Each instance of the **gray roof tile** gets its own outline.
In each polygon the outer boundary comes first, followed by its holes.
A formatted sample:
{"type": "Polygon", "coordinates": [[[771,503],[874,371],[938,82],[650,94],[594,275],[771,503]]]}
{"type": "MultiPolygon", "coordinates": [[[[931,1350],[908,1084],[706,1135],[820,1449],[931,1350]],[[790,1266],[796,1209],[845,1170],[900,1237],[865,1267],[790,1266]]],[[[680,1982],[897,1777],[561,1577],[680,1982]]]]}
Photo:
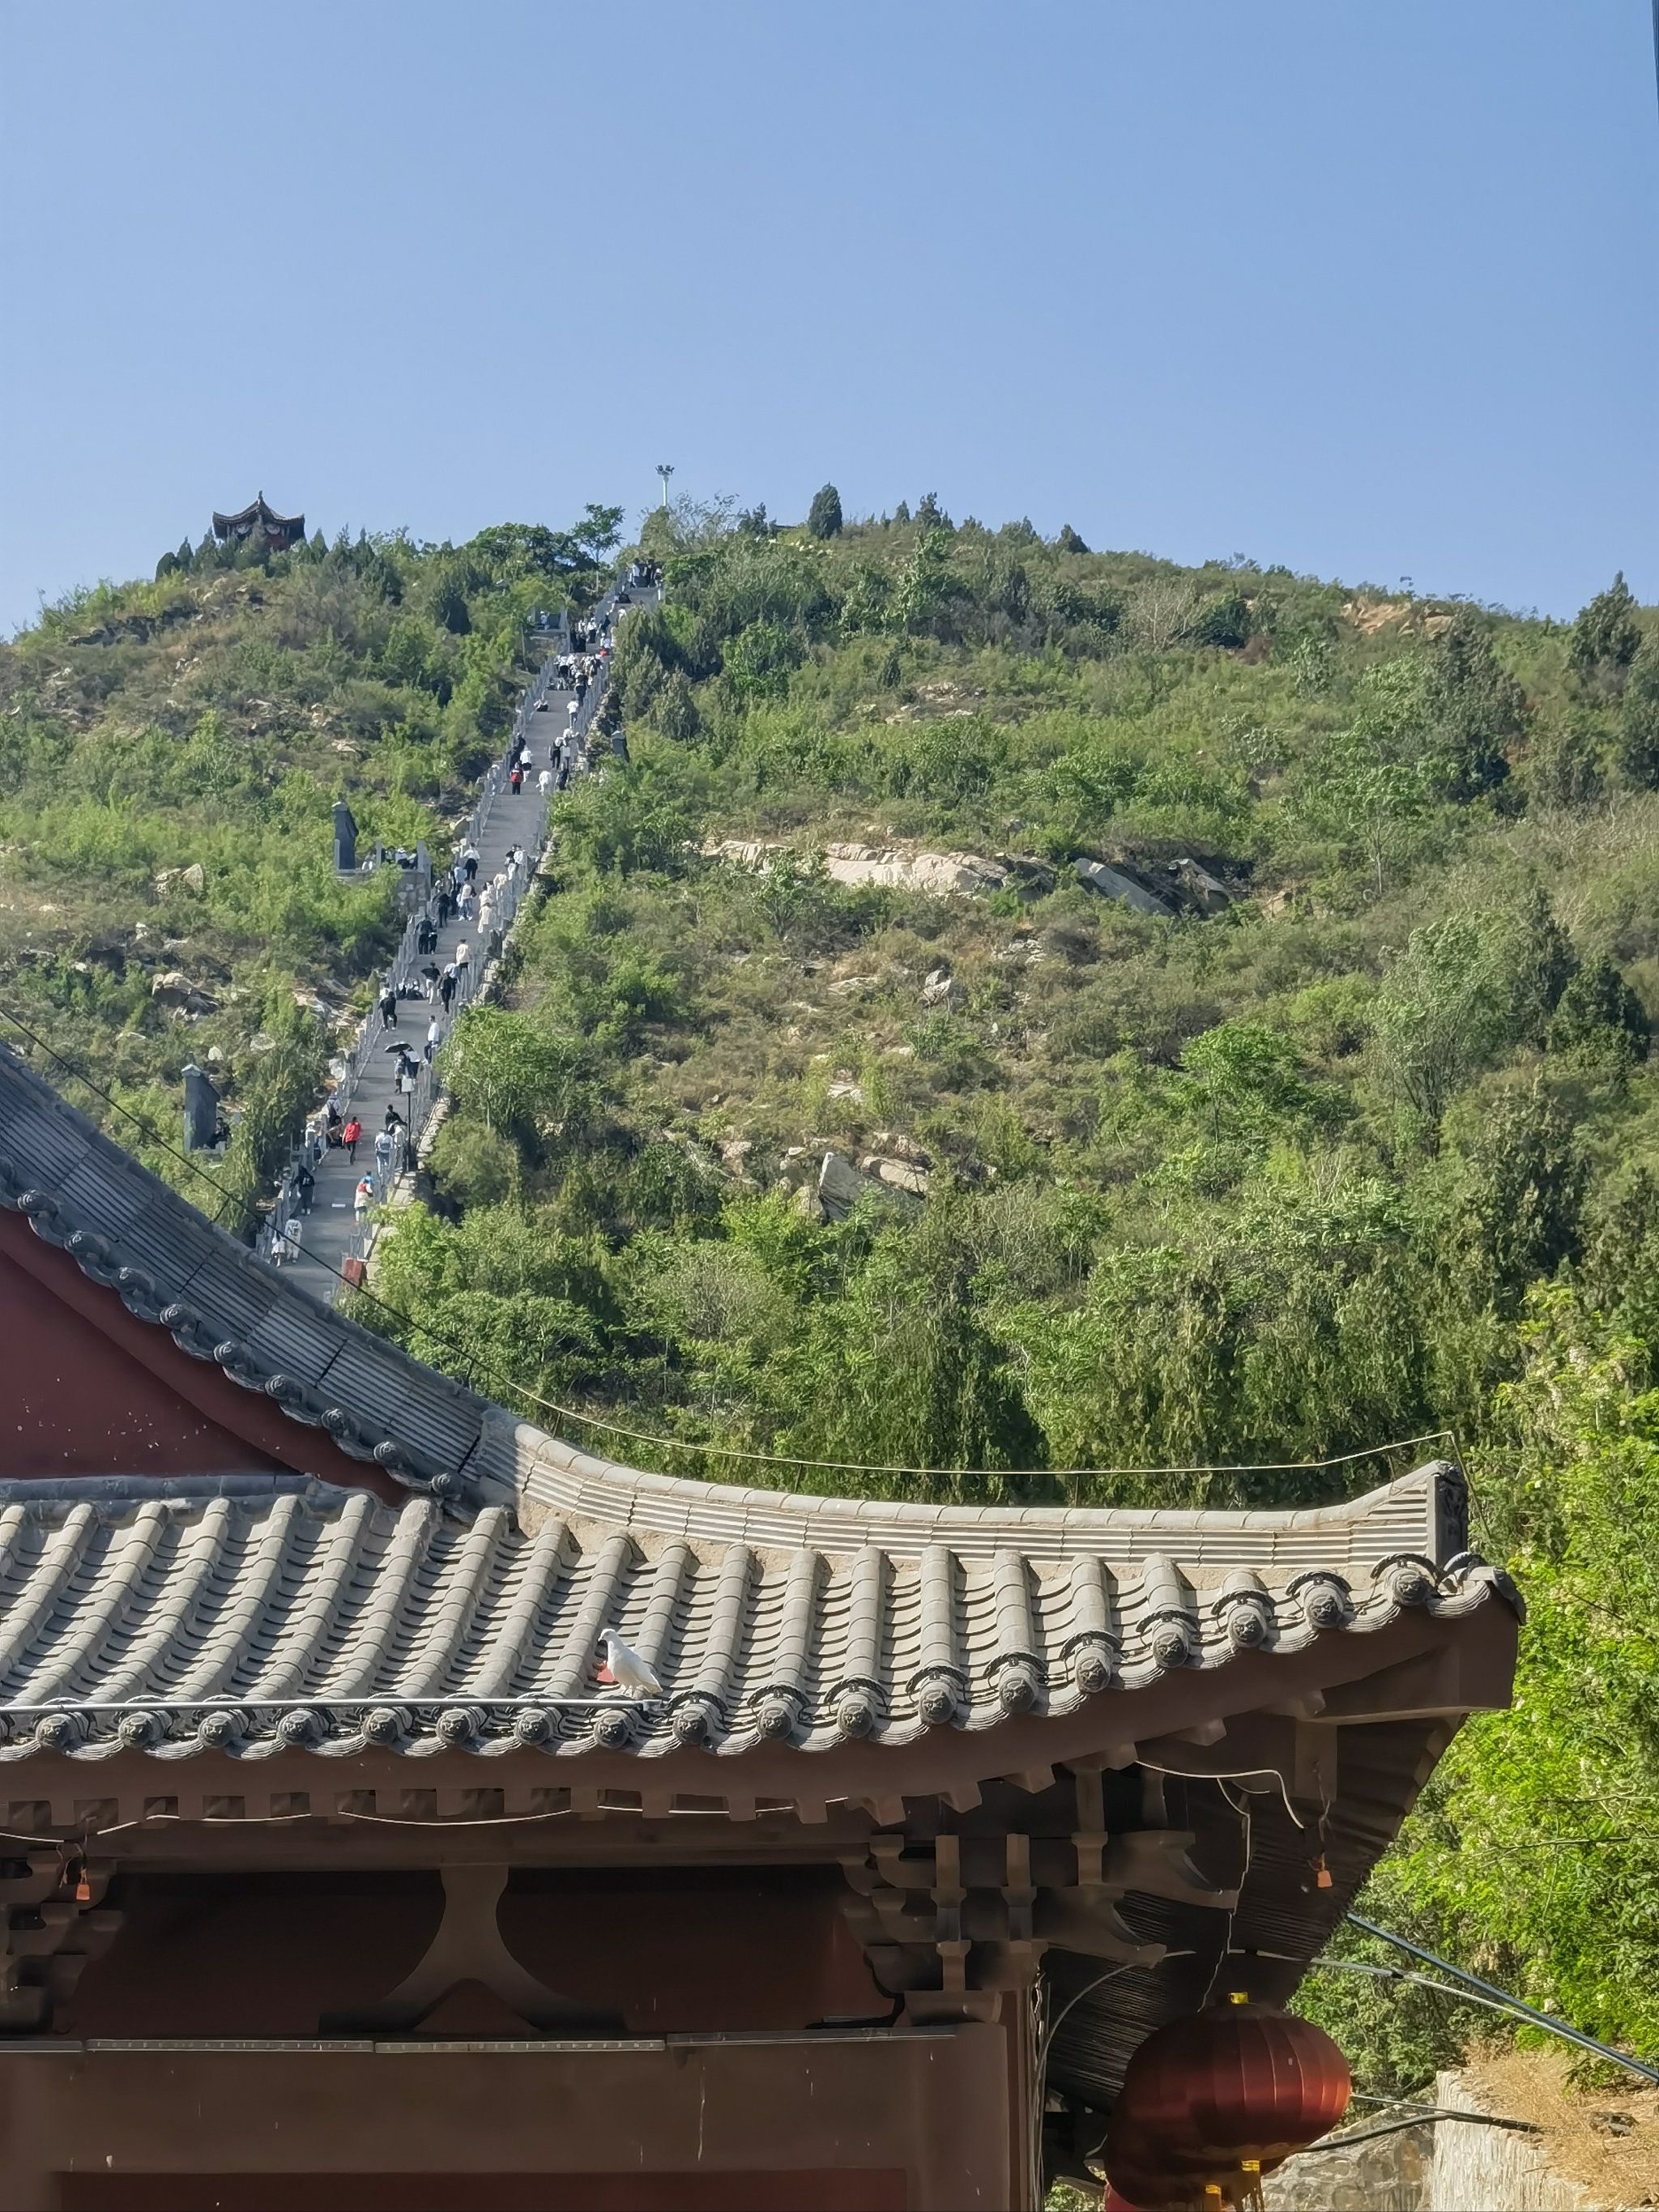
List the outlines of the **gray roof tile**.
{"type": "Polygon", "coordinates": [[[205,1746],[256,1757],[303,1741],[324,1753],[385,1742],[416,1755],[462,1742],[483,1753],[530,1742],[566,1756],[601,1743],[649,1755],[698,1741],[728,1754],[770,1738],[818,1750],[856,1735],[901,1743],[938,1724],[986,1728],[1014,1710],[1068,1712],[1114,1682],[1134,1688],[1176,1667],[1217,1667],[1249,1646],[1293,1652],[1330,1628],[1364,1633],[1413,1605],[1453,1615],[1509,1586],[1464,1549],[1462,1477],[1438,1462],[1351,1504],[1292,1513],[951,1507],[788,1493],[648,1474],[562,1443],[423,1366],[258,1264],[0,1049],[0,1200],[191,1351],[257,1389],[281,1376],[307,1389],[284,1410],[330,1425],[348,1449],[389,1463],[412,1493],[396,1508],[362,1491],[239,1477],[234,1484],[14,1483],[0,1512],[0,1760],[52,1748],[94,1758],[131,1740],[171,1758],[205,1746]],[[595,1695],[599,1638],[613,1626],[659,1668],[665,1698],[641,1713],[621,1698],[597,1715],[570,1704],[595,1695]]]}

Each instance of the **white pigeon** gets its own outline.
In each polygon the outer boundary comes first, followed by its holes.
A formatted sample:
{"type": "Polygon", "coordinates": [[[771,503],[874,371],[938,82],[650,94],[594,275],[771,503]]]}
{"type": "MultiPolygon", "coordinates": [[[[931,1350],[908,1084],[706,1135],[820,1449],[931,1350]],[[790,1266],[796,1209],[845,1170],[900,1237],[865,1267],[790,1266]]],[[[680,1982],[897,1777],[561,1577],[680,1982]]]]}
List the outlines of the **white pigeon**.
{"type": "Polygon", "coordinates": [[[601,1674],[618,1686],[655,1696],[662,1695],[661,1681],[650,1664],[621,1639],[616,1630],[606,1628],[601,1636],[605,1650],[605,1661],[601,1674]]]}

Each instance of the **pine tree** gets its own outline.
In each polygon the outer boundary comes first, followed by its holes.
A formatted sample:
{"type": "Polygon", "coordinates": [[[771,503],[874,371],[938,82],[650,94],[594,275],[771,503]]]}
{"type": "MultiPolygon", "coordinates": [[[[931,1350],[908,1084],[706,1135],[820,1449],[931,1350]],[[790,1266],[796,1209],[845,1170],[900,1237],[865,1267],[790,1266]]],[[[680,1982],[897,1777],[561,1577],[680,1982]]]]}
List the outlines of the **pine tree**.
{"type": "Polygon", "coordinates": [[[826,483],[814,495],[809,510],[806,526],[811,534],[822,540],[826,540],[841,533],[843,521],[842,511],[838,492],[833,483],[826,483]]]}
{"type": "Polygon", "coordinates": [[[1620,571],[1607,591],[1595,596],[1581,611],[1575,624],[1569,654],[1569,665],[1578,678],[1589,687],[1614,692],[1622,689],[1625,677],[1642,643],[1642,632],[1636,617],[1636,603],[1620,571]]]}
{"type": "Polygon", "coordinates": [[[1086,554],[1091,550],[1071,525],[1067,523],[1061,527],[1057,541],[1058,549],[1064,552],[1079,555],[1086,554]]]}
{"type": "Polygon", "coordinates": [[[1644,1006],[1618,968],[1603,954],[1587,960],[1565,987],[1548,1025],[1547,1041],[1551,1051],[1571,1052],[1595,1064],[1629,1067],[1645,1059],[1650,1048],[1651,1024],[1644,1006]]]}
{"type": "Polygon", "coordinates": [[[1498,787],[1508,777],[1509,764],[1503,748],[1523,729],[1526,702],[1522,688],[1498,661],[1492,651],[1486,622],[1474,608],[1461,605],[1437,643],[1427,672],[1427,696],[1437,723],[1437,741],[1433,748],[1435,779],[1445,796],[1464,803],[1498,787]]]}
{"type": "Polygon", "coordinates": [[[1659,788],[1659,645],[1649,641],[1638,650],[1630,666],[1620,704],[1615,755],[1624,781],[1635,788],[1659,788]]]}
{"type": "Polygon", "coordinates": [[[895,509],[892,517],[893,523],[896,526],[908,526],[911,520],[911,514],[907,501],[901,500],[895,509]]]}

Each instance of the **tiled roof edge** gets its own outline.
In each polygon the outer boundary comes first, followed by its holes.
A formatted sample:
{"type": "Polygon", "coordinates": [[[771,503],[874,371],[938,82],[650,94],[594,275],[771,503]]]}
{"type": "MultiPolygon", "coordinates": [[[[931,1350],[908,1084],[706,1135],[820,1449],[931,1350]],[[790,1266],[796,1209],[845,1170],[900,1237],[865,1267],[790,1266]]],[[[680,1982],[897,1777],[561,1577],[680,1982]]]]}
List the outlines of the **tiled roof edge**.
{"type": "Polygon", "coordinates": [[[89,1280],[115,1291],[135,1318],[167,1329],[179,1349],[196,1359],[213,1363],[241,1388],[261,1394],[292,1421],[324,1431],[347,1456],[374,1465],[409,1491],[431,1494],[452,1507],[482,1502],[465,1469],[484,1428],[489,1401],[413,1358],[260,1263],[252,1253],[100,1131],[0,1042],[0,1207],[21,1213],[41,1241],[65,1252],[89,1280]],[[469,1420],[472,1438],[455,1465],[380,1421],[366,1420],[320,1382],[306,1382],[259,1355],[210,1308],[214,1300],[190,1296],[210,1266],[246,1287],[250,1306],[284,1306],[331,1354],[320,1365],[325,1375],[344,1352],[386,1371],[392,1395],[417,1379],[424,1394],[437,1387],[469,1420]],[[42,1117],[58,1127],[73,1152],[71,1172],[82,1178],[88,1169],[132,1204],[129,1217],[149,1226],[155,1213],[176,1215],[190,1231],[179,1249],[197,1254],[177,1280],[161,1281],[128,1249],[120,1230],[103,1234],[83,1217],[89,1210],[64,1199],[42,1143],[31,1158],[27,1139],[42,1117]]]}
{"type": "Polygon", "coordinates": [[[1411,1552],[1439,1566],[1467,1546],[1467,1492],[1459,1468],[1439,1460],[1352,1501],[1278,1511],[933,1505],[739,1486],[656,1474],[578,1449],[425,1365],[268,1267],[105,1134],[6,1047],[0,1055],[0,1205],[25,1215],[36,1236],[68,1254],[88,1279],[117,1292],[127,1310],[303,1425],[323,1428],[342,1451],[455,1510],[516,1501],[536,1520],[550,1510],[578,1522],[765,1550],[848,1551],[874,1544],[911,1553],[937,1543],[972,1553],[1012,1545],[1031,1558],[1061,1556],[1073,1547],[1132,1559],[1177,1547],[1187,1563],[1204,1565],[1207,1552],[1236,1565],[1252,1540],[1292,1563],[1332,1564],[1333,1547],[1355,1563],[1411,1552]],[[441,1404],[459,1449],[437,1452],[411,1421],[365,1414],[329,1376],[343,1362],[392,1407],[441,1404]],[[301,1378],[248,1342],[275,1316],[327,1357],[313,1359],[316,1380],[301,1378]],[[159,1221],[173,1230],[165,1248],[195,1255],[176,1280],[159,1281],[123,1233],[159,1221]],[[237,1303],[262,1318],[244,1334],[225,1316],[237,1303]],[[64,1184],[88,1182],[105,1205],[65,1199],[64,1184]],[[190,1295],[210,1273],[216,1288],[190,1295]]]}

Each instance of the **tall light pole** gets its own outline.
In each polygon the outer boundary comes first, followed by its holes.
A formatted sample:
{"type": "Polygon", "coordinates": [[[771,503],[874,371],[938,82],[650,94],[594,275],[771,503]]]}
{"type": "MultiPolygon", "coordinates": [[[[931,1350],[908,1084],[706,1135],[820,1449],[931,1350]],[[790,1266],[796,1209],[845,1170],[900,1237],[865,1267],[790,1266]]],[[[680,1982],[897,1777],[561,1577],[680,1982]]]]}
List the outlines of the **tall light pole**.
{"type": "MultiPolygon", "coordinates": [[[[674,472],[674,465],[659,464],[655,468],[661,482],[661,496],[659,506],[665,509],[668,504],[668,489],[669,481],[674,472]]],[[[1656,5],[1659,5],[1659,0],[1656,0],[1656,5]]]]}

